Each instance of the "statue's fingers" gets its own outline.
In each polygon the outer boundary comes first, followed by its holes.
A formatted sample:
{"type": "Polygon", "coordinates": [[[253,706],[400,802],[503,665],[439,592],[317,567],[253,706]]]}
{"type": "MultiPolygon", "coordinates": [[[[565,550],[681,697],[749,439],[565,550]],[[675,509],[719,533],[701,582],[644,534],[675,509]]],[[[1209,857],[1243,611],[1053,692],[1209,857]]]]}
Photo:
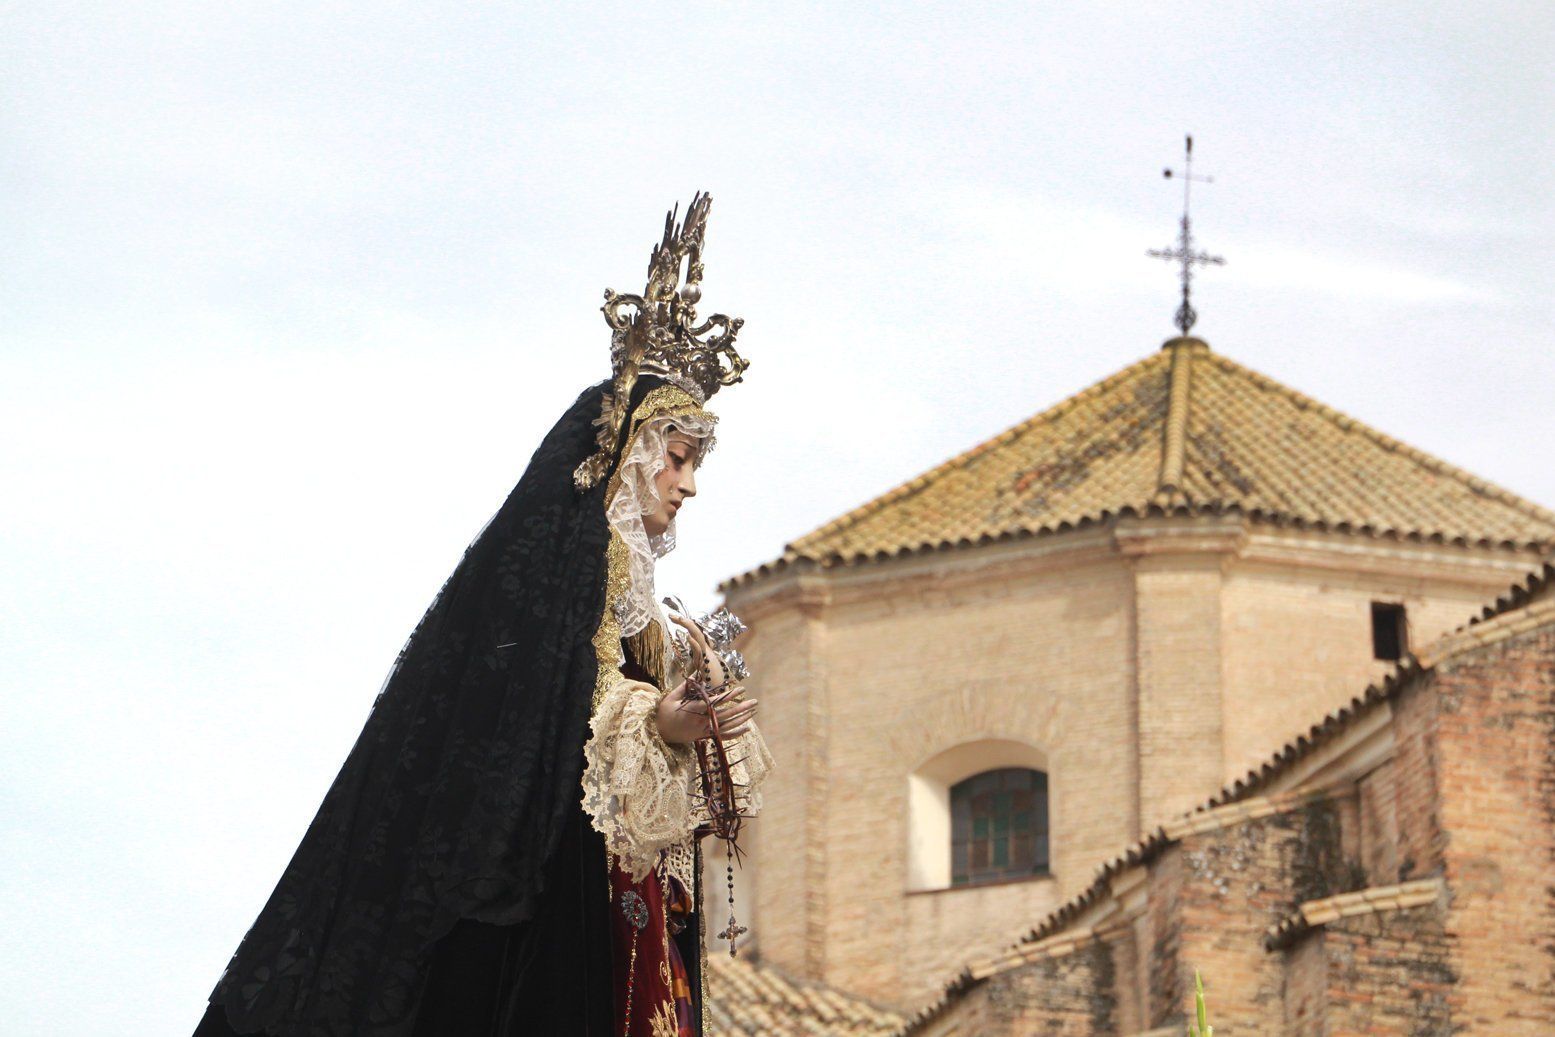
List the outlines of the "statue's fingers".
{"type": "Polygon", "coordinates": [[[717,692],[710,696],[709,701],[716,706],[722,704],[727,701],[732,697],[737,696],[743,689],[737,686],[729,685],[725,685],[723,690],[717,692]]]}
{"type": "Polygon", "coordinates": [[[725,715],[720,713],[719,718],[720,729],[748,722],[754,715],[754,709],[742,709],[725,715]]]}
{"type": "Polygon", "coordinates": [[[678,614],[672,614],[670,618],[675,623],[684,629],[690,642],[690,646],[695,653],[706,653],[706,643],[705,636],[699,628],[684,617],[678,614]]]}

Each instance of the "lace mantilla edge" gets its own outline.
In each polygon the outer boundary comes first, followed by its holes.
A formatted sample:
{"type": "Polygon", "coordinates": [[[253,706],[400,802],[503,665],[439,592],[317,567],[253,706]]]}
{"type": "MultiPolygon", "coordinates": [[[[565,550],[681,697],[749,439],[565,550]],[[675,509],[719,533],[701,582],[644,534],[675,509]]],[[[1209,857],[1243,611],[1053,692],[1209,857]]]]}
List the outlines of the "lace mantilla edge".
{"type": "MultiPolygon", "coordinates": [[[[606,586],[603,607],[593,640],[598,670],[592,701],[596,710],[602,698],[619,678],[622,659],[620,640],[630,632],[623,630],[622,619],[644,609],[635,610],[628,602],[645,595],[652,601],[651,578],[642,594],[633,594],[633,551],[617,525],[611,521],[606,557],[606,586]]],[[[623,450],[623,458],[631,456],[642,426],[656,418],[672,415],[688,416],[706,425],[707,437],[699,454],[698,464],[711,447],[716,416],[704,410],[682,388],[666,385],[655,389],[647,395],[632,416],[633,425],[623,450]]],[[[621,485],[622,472],[618,469],[608,484],[605,498],[607,518],[621,485]]]]}
{"type": "Polygon", "coordinates": [[[619,464],[606,512],[609,524],[625,543],[629,554],[629,587],[615,605],[622,636],[630,638],[661,618],[654,585],[655,563],[676,547],[676,523],[673,516],[663,533],[650,536],[643,520],[661,505],[655,480],[665,468],[671,428],[699,443],[693,464],[699,464],[712,442],[716,423],[710,416],[676,412],[656,415],[639,424],[619,464]]]}

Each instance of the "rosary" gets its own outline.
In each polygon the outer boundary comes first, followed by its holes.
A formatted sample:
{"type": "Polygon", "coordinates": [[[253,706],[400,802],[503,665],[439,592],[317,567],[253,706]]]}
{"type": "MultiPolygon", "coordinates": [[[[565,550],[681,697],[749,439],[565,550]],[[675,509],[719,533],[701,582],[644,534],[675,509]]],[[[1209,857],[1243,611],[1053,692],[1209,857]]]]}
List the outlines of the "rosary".
{"type": "Polygon", "coordinates": [[[743,658],[732,644],[746,628],[740,620],[724,607],[697,620],[678,598],[669,597],[663,602],[691,622],[702,635],[712,652],[718,653],[725,679],[714,685],[708,653],[702,653],[698,667],[689,665],[698,653],[689,638],[675,638],[677,654],[687,666],[687,702],[702,702],[706,708],[709,736],[694,743],[702,787],[699,799],[709,819],[710,833],[724,842],[729,912],[729,923],[717,937],[728,941],[731,958],[737,954],[736,939],[749,930],[737,924],[734,908],[734,866],[742,856],[737,841],[743,821],[747,815],[737,796],[744,786],[735,780],[733,771],[744,759],[730,761],[715,706],[719,695],[733,683],[749,677],[743,658]]]}

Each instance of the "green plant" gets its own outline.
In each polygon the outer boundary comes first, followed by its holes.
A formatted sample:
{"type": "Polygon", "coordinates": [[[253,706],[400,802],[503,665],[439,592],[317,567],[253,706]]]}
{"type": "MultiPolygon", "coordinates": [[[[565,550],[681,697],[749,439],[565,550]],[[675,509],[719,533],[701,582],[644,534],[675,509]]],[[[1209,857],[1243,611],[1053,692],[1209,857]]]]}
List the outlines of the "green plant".
{"type": "Polygon", "coordinates": [[[1213,1027],[1207,1023],[1207,1015],[1202,981],[1199,971],[1195,968],[1195,994],[1197,1026],[1190,1024],[1189,1031],[1189,1037],[1213,1037],[1213,1027]]]}

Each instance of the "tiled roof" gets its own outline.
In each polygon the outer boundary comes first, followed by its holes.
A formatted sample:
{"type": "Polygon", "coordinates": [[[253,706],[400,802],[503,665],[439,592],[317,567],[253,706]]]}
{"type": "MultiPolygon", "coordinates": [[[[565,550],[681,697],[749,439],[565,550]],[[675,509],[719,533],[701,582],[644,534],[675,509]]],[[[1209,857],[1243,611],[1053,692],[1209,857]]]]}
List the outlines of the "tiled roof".
{"type": "Polygon", "coordinates": [[[1082,392],[836,519],[789,545],[777,568],[802,559],[829,565],[943,547],[1051,532],[1120,515],[1170,511],[1239,512],[1279,523],[1413,539],[1524,547],[1555,545],[1555,514],[1370,428],[1212,351],[1199,339],[1183,338],[1082,392]]]}
{"type": "Polygon", "coordinates": [[[898,1031],[906,1022],[902,1016],[821,985],[790,980],[773,968],[718,954],[708,954],[708,1012],[710,1037],[756,1037],[885,1037],[898,1031]]]}
{"type": "Polygon", "coordinates": [[[1487,605],[1463,627],[1459,627],[1459,633],[1473,626],[1488,622],[1510,612],[1525,608],[1531,603],[1555,592],[1555,558],[1551,558],[1521,581],[1515,583],[1493,602],[1487,605]]]}
{"type": "Polygon", "coordinates": [[[1443,892],[1444,884],[1441,875],[1428,878],[1384,886],[1367,888],[1301,903],[1296,910],[1266,930],[1265,947],[1272,950],[1287,946],[1303,933],[1315,927],[1340,919],[1423,906],[1437,902],[1443,892]]]}

